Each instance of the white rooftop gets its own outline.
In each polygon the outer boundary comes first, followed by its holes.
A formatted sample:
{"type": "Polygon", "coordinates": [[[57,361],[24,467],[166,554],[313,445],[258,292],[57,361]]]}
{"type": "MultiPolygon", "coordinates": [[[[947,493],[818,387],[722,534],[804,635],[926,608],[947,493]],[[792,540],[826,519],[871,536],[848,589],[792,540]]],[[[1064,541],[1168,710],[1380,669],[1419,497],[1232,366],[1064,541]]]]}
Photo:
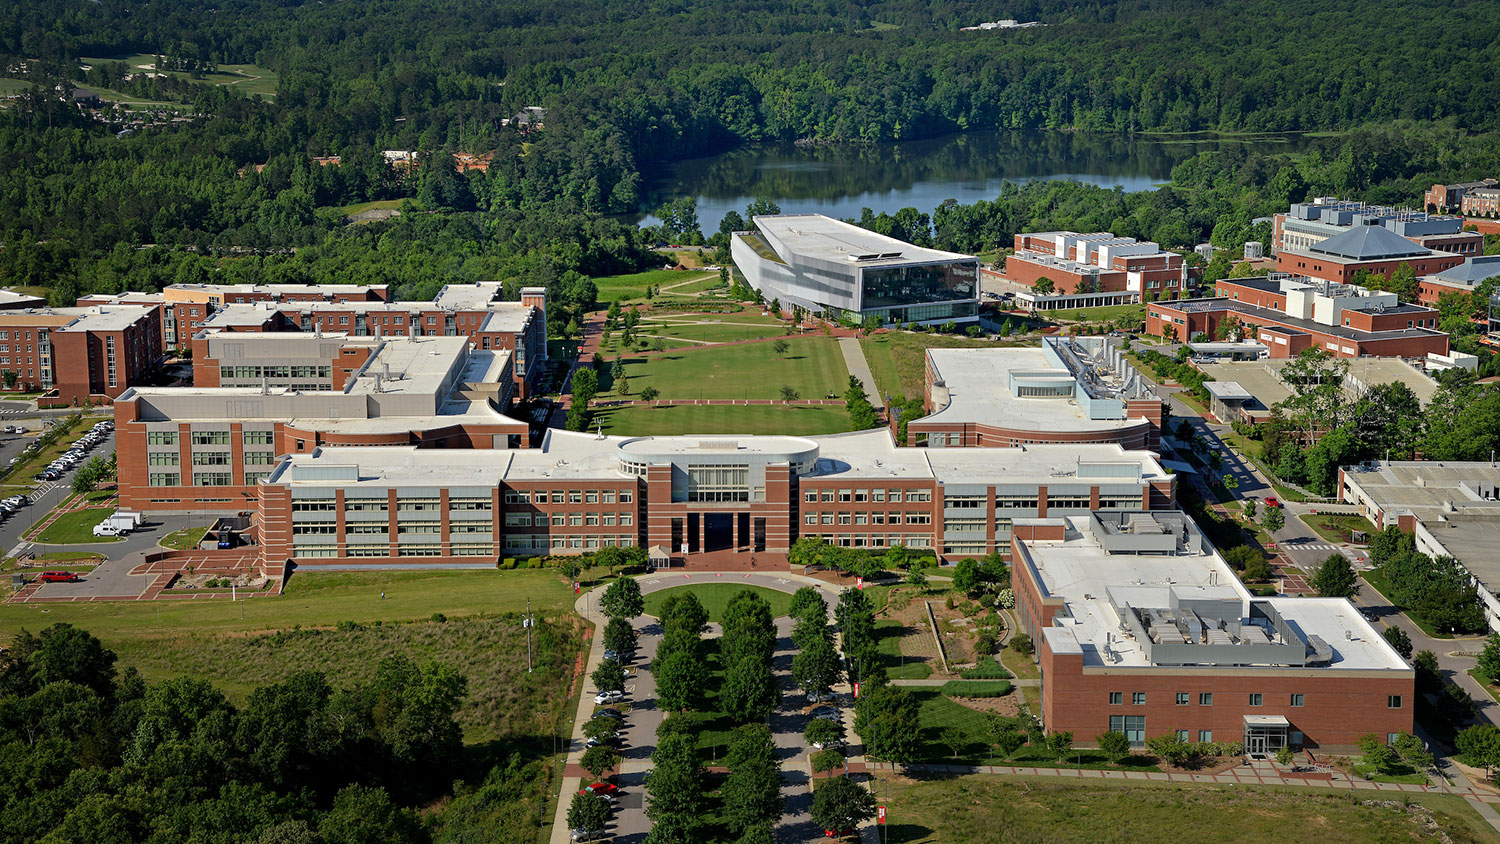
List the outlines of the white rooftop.
{"type": "Polygon", "coordinates": [[[53,311],[58,314],[74,316],[77,318],[65,326],[65,330],[111,331],[123,330],[150,317],[150,311],[136,306],[127,306],[96,305],[80,308],[58,308],[53,311]]]}
{"type": "MultiPolygon", "coordinates": [[[[1111,553],[1094,533],[1088,514],[1060,519],[1037,519],[1035,523],[1067,523],[1066,539],[1023,541],[1013,564],[1034,571],[1044,591],[1043,598],[1061,598],[1066,610],[1043,634],[1054,652],[1082,654],[1085,666],[1146,667],[1153,665],[1137,636],[1127,634],[1120,608],[1154,609],[1221,602],[1236,608],[1240,622],[1249,620],[1252,602],[1273,608],[1302,638],[1317,637],[1334,649],[1329,663],[1307,666],[1307,670],[1393,669],[1410,671],[1408,665],[1346,599],[1310,598],[1254,599],[1216,550],[1203,539],[1202,551],[1187,549],[1174,552],[1111,553]]],[[[1254,643],[1258,637],[1274,644],[1295,644],[1277,641],[1274,629],[1249,630],[1237,644],[1254,643]]],[[[1130,514],[1132,520],[1188,518],[1182,513],[1130,514]]],[[[1175,666],[1171,668],[1217,670],[1225,665],[1175,666]]]]}
{"type": "Polygon", "coordinates": [[[481,282],[472,284],[445,285],[434,298],[434,303],[440,308],[446,308],[472,310],[484,309],[501,298],[503,287],[502,282],[481,282]]]}
{"type": "Polygon", "coordinates": [[[949,403],[922,420],[937,423],[984,423],[1005,427],[1039,429],[1057,432],[1074,431],[1094,431],[1138,424],[1140,419],[1091,419],[1075,399],[1058,397],[1020,397],[1013,394],[1008,383],[1010,373],[1023,371],[1035,375],[1053,373],[1059,378],[1075,380],[1067,370],[1058,368],[1039,347],[985,349],[928,349],[928,355],[948,391],[949,403]]]}
{"type": "Polygon", "coordinates": [[[848,262],[857,266],[887,266],[961,260],[977,260],[972,256],[921,247],[902,241],[820,214],[757,215],[752,222],[763,232],[779,240],[799,255],[831,261],[848,262]],[[867,257],[854,263],[854,259],[861,256],[867,257]]]}
{"type": "Polygon", "coordinates": [[[46,303],[43,298],[21,293],[10,289],[0,289],[0,307],[13,307],[18,305],[31,306],[42,306],[46,303]]]}

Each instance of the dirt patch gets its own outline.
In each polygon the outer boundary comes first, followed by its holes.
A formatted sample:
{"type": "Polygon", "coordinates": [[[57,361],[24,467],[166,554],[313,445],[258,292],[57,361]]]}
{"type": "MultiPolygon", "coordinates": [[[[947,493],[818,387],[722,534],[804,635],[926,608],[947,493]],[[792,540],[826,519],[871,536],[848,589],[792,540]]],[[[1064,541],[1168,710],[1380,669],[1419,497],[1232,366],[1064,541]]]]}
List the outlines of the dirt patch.
{"type": "Polygon", "coordinates": [[[933,637],[924,602],[920,600],[913,600],[898,609],[889,605],[883,617],[898,621],[902,626],[902,632],[899,644],[900,652],[908,658],[923,661],[928,664],[935,676],[941,676],[942,663],[933,637]]]}
{"type": "Polygon", "coordinates": [[[232,577],[208,573],[184,574],[177,577],[169,588],[173,590],[190,590],[219,588],[228,589],[232,587],[237,589],[254,591],[265,588],[270,582],[269,578],[257,573],[247,573],[232,577]]]}
{"type": "Polygon", "coordinates": [[[1019,696],[1013,692],[1004,696],[996,698],[971,698],[950,696],[951,700],[967,708],[983,712],[996,714],[1007,717],[1018,717],[1021,713],[1019,696]]]}
{"type": "Polygon", "coordinates": [[[1193,766],[1183,767],[1174,766],[1158,760],[1163,770],[1173,773],[1192,774],[1217,774],[1237,767],[1244,763],[1241,757],[1210,757],[1193,766]]]}

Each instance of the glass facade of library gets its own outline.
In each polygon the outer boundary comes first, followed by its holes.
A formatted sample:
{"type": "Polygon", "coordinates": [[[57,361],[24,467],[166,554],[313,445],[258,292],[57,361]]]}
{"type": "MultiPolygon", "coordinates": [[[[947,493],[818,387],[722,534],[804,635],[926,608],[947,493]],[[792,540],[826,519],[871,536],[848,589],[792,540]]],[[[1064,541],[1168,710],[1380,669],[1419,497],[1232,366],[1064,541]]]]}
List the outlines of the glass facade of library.
{"type": "Polygon", "coordinates": [[[945,264],[867,269],[862,273],[862,315],[876,314],[889,323],[919,322],[974,317],[977,313],[977,295],[978,269],[975,263],[951,263],[945,264]]]}

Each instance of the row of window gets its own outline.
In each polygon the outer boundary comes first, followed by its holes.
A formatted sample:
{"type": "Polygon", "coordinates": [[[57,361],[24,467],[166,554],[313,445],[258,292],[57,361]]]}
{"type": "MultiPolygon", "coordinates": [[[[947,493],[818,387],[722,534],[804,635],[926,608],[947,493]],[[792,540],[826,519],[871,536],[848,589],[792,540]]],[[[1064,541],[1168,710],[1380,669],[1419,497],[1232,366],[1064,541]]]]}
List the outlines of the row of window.
{"type": "Polygon", "coordinates": [[[298,378],[313,379],[331,379],[331,366],[301,365],[292,366],[282,365],[278,366],[220,366],[221,378],[226,380],[267,378],[282,380],[298,378]]]}
{"type": "Polygon", "coordinates": [[[846,547],[864,548],[862,547],[879,548],[900,545],[910,548],[932,548],[931,536],[926,534],[813,534],[804,532],[800,535],[819,538],[826,543],[846,547]]]}
{"type": "Polygon", "coordinates": [[[824,502],[856,503],[869,501],[874,502],[931,502],[931,490],[871,489],[822,489],[820,490],[809,490],[804,493],[804,501],[809,503],[824,502]]]}
{"type": "Polygon", "coordinates": [[[593,526],[597,525],[610,526],[633,526],[634,514],[628,513],[588,513],[584,514],[574,513],[569,514],[559,513],[545,514],[547,513],[505,513],[505,523],[506,527],[544,527],[549,525],[558,526],[593,526]]]}
{"type": "Polygon", "coordinates": [[[503,499],[505,504],[518,504],[603,503],[608,504],[617,503],[631,503],[633,499],[633,492],[626,490],[608,490],[556,490],[509,490],[504,493],[503,499]]]}
{"type": "MultiPolygon", "coordinates": [[[[1289,696],[1289,707],[1303,707],[1305,703],[1305,694],[1292,692],[1289,696]]],[[[1198,706],[1213,706],[1213,692],[1201,692],[1197,694],[1198,706]]],[[[1191,692],[1176,692],[1174,698],[1177,706],[1190,706],[1191,692]]],[[[1248,706],[1259,707],[1264,704],[1264,693],[1248,693],[1248,706]]],[[[1113,691],[1108,693],[1109,705],[1124,705],[1124,692],[1113,691]]],[[[1131,692],[1131,705],[1145,705],[1147,693],[1141,691],[1131,692]]],[[[1388,695],[1387,706],[1392,709],[1400,709],[1402,705],[1402,695],[1388,695]]]]}
{"type": "MultiPolygon", "coordinates": [[[[228,486],[235,485],[235,473],[225,472],[194,472],[191,477],[193,486],[228,486]]],[[[156,487],[177,486],[183,485],[181,472],[148,472],[148,486],[156,487]]],[[[242,476],[244,485],[253,486],[270,475],[268,471],[245,471],[242,476]]]]}
{"type": "MultiPolygon", "coordinates": [[[[190,440],[193,445],[230,445],[232,433],[228,431],[192,431],[190,440]]],[[[257,431],[242,431],[241,442],[247,445],[272,445],[275,432],[267,430],[257,431]]],[[[149,431],[147,435],[147,444],[152,445],[179,445],[179,433],[175,431],[149,431]]]]}
{"type": "MultiPolygon", "coordinates": [[[[440,498],[402,498],[397,500],[397,509],[406,512],[441,512],[444,508],[440,498]]],[[[493,503],[487,498],[450,498],[446,508],[450,511],[475,512],[491,512],[493,503]]],[[[333,512],[338,509],[336,500],[331,498],[294,500],[291,506],[292,512],[333,512]]],[[[389,512],[389,499],[346,499],[344,507],[345,512],[389,512]]]]}
{"type": "Polygon", "coordinates": [[[826,513],[804,513],[804,524],[809,525],[864,525],[905,524],[912,525],[933,523],[931,513],[919,513],[909,512],[904,514],[897,512],[886,513],[882,512],[868,513],[826,513]]]}

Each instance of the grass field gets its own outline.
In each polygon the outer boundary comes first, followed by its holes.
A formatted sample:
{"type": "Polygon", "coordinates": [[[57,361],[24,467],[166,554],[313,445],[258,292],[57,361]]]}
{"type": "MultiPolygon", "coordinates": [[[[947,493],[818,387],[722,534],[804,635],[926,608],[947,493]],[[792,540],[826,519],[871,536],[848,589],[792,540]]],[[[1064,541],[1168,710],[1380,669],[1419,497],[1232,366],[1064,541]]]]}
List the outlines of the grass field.
{"type": "Polygon", "coordinates": [[[932,669],[923,658],[917,657],[903,658],[900,648],[900,643],[905,627],[898,621],[891,619],[884,619],[876,622],[875,628],[878,644],[878,650],[883,659],[888,677],[893,680],[902,679],[925,679],[931,675],[932,669]]]}
{"type": "Polygon", "coordinates": [[[1067,310],[1050,310],[1041,313],[1044,317],[1054,320],[1076,322],[1106,322],[1124,318],[1145,321],[1145,305],[1131,304],[1067,310]]]}
{"type": "Polygon", "coordinates": [[[36,541],[42,543],[72,544],[87,543],[99,543],[120,541],[117,537],[94,537],[92,529],[113,512],[111,508],[86,508],[68,512],[61,515],[39,535],[36,541]]]}
{"type": "MultiPolygon", "coordinates": [[[[846,389],[848,372],[837,343],[831,337],[788,337],[790,348],[784,357],[778,358],[771,342],[745,345],[684,349],[661,355],[628,357],[623,360],[633,395],[649,387],[658,388],[662,399],[776,399],[782,385],[790,385],[803,398],[822,398],[831,391],[837,397],[846,389]]],[[[612,393],[601,393],[600,398],[619,397],[612,393]]]]}
{"type": "Polygon", "coordinates": [[[339,215],[347,217],[374,210],[399,210],[405,202],[414,201],[406,199],[391,199],[352,204],[335,209],[339,215]]]}
{"type": "Polygon", "coordinates": [[[729,602],[742,591],[749,591],[766,600],[774,617],[786,615],[790,605],[792,594],[766,588],[726,582],[680,586],[653,592],[645,596],[645,613],[658,616],[661,607],[669,597],[689,592],[694,593],[708,612],[711,621],[720,621],[729,602]]]}
{"type": "Polygon", "coordinates": [[[186,528],[169,534],[158,542],[162,547],[175,550],[185,550],[197,548],[207,532],[208,528],[186,528]]]}
{"type": "Polygon", "coordinates": [[[1369,521],[1362,516],[1353,514],[1345,515],[1322,514],[1300,516],[1301,520],[1319,536],[1330,542],[1340,543],[1352,541],[1351,531],[1361,531],[1368,537],[1378,532],[1369,521]]]}
{"type": "Polygon", "coordinates": [[[0,95],[6,95],[22,93],[28,91],[37,86],[33,83],[28,81],[6,78],[0,78],[0,95]]]}
{"type": "Polygon", "coordinates": [[[331,627],[341,620],[365,623],[418,620],[440,611],[450,617],[524,611],[529,597],[534,611],[549,617],[571,616],[574,594],[552,569],[504,571],[390,572],[349,572],[293,575],[283,596],[240,601],[142,602],[0,605],[0,640],[7,640],[23,627],[35,631],[56,622],[67,622],[88,629],[123,655],[150,648],[155,640],[183,634],[242,634],[298,627],[331,627]]]}
{"type": "Polygon", "coordinates": [[[230,86],[247,95],[258,94],[267,98],[274,98],[280,77],[275,71],[249,64],[219,64],[217,72],[202,74],[194,80],[188,72],[154,70],[156,56],[149,54],[133,54],[108,58],[94,57],[83,57],[78,60],[83,64],[96,65],[108,62],[126,62],[133,70],[161,73],[206,84],[230,86]]]}
{"type": "MultiPolygon", "coordinates": [[[[936,335],[897,331],[890,331],[861,338],[860,342],[880,394],[885,395],[902,395],[909,398],[922,396],[925,389],[925,351],[929,348],[996,348],[996,342],[951,335],[936,335]]],[[[871,392],[870,385],[866,385],[867,392],[871,392]]]]}
{"type": "Polygon", "coordinates": [[[680,405],[659,407],[634,406],[596,409],[594,415],[606,434],[646,436],[680,434],[781,434],[799,436],[845,432],[850,429],[850,418],[842,407],[758,405],[680,405]]]}
{"type": "Polygon", "coordinates": [[[692,281],[685,284],[680,282],[674,284],[669,288],[665,288],[661,291],[662,295],[690,296],[706,292],[722,286],[727,292],[727,287],[719,278],[716,272],[701,280],[692,281]]]}
{"type": "Polygon", "coordinates": [[[1222,787],[1095,780],[1076,782],[988,776],[918,781],[894,777],[877,788],[888,807],[889,844],[996,844],[1002,842],[1212,841],[1221,844],[1249,844],[1277,840],[1333,842],[1414,842],[1440,840],[1442,835],[1424,826],[1428,818],[1454,843],[1494,842],[1500,839],[1460,797],[1408,793],[1393,801],[1388,795],[1331,793],[1321,790],[1222,787]]]}
{"type": "Polygon", "coordinates": [[[690,270],[651,270],[643,272],[616,276],[598,277],[593,279],[597,288],[597,301],[606,306],[608,302],[617,300],[623,304],[633,300],[645,300],[647,286],[664,286],[689,281],[696,281],[710,278],[717,280],[719,274],[690,270]]]}

